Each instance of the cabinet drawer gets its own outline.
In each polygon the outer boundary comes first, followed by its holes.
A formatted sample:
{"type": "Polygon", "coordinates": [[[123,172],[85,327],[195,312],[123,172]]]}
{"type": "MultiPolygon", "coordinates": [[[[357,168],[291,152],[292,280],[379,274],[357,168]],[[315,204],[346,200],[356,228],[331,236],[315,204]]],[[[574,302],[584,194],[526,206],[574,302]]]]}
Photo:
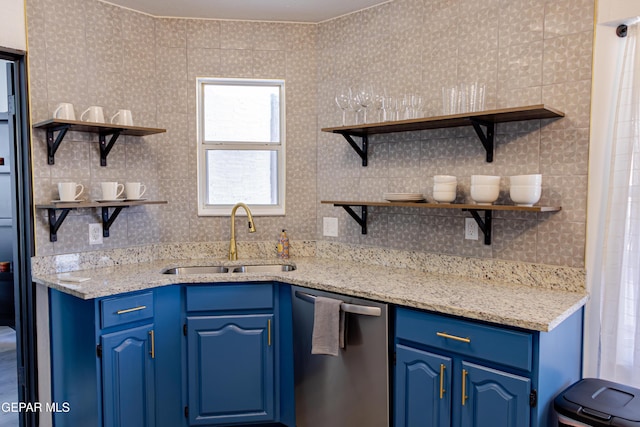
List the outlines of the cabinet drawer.
{"type": "Polygon", "coordinates": [[[406,309],[397,309],[396,334],[397,338],[423,344],[431,347],[504,365],[528,371],[532,370],[532,362],[533,340],[531,334],[482,324],[476,322],[450,318],[443,316],[406,309]]]}
{"type": "Polygon", "coordinates": [[[271,284],[230,284],[232,285],[194,286],[188,286],[186,289],[186,307],[187,311],[221,311],[252,309],[269,309],[273,308],[273,288],[271,284]]]}
{"type": "Polygon", "coordinates": [[[153,292],[146,292],[144,293],[122,296],[100,300],[101,323],[101,327],[105,328],[145,319],[154,317],[154,305],[153,292]]]}

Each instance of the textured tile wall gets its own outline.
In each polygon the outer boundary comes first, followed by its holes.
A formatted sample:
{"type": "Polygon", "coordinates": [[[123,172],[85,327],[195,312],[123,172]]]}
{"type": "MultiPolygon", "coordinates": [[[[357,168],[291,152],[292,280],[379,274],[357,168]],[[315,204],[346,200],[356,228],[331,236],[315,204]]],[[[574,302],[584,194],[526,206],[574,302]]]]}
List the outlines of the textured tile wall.
{"type": "MultiPolygon", "coordinates": [[[[493,244],[486,247],[482,241],[465,240],[463,235],[465,212],[443,210],[374,208],[370,210],[368,235],[362,235],[358,226],[342,209],[327,205],[319,205],[318,230],[322,228],[322,216],[339,216],[340,237],[324,239],[351,243],[447,254],[583,267],[584,263],[588,140],[594,0],[396,0],[390,3],[319,25],[318,52],[318,128],[341,125],[341,113],[334,101],[336,91],[345,86],[369,83],[392,94],[419,92],[427,98],[426,115],[441,115],[441,87],[479,80],[487,84],[486,108],[497,108],[544,103],[563,111],[567,116],[560,120],[547,120],[504,124],[497,127],[495,162],[486,164],[482,148],[472,129],[464,128],[390,134],[370,138],[369,167],[361,167],[359,159],[341,136],[318,132],[318,200],[381,200],[383,192],[421,192],[431,198],[432,175],[455,174],[459,179],[458,202],[469,201],[470,174],[511,175],[533,173],[543,173],[542,205],[562,205],[562,212],[552,214],[494,213],[493,244]]],[[[508,179],[503,179],[499,203],[508,203],[508,179]]]]}
{"type": "Polygon", "coordinates": [[[87,189],[87,197],[93,200],[100,197],[99,182],[107,180],[144,182],[148,187],[148,198],[168,201],[168,205],[125,208],[111,228],[111,236],[100,246],[88,245],[88,223],[99,222],[99,211],[92,209],[73,211],[59,230],[57,243],[50,243],[45,210],[38,210],[36,227],[38,256],[155,243],[200,242],[229,240],[229,218],[198,217],[196,205],[196,76],[286,79],[287,112],[287,217],[261,217],[256,220],[257,233],[249,234],[238,228],[238,240],[275,241],[280,229],[287,228],[292,239],[315,239],[316,172],[316,25],[155,18],[93,0],[27,0],[32,111],[34,123],[48,118],[59,101],[74,103],[77,117],[89,105],[101,105],[108,119],[120,108],[132,109],[135,125],[166,128],[167,133],[140,138],[129,137],[117,142],[109,156],[107,167],[100,167],[97,137],[80,133],[70,133],[60,147],[53,166],[47,166],[44,131],[33,130],[35,202],[44,203],[57,198],[56,182],[71,180],[82,183],[87,189]]]}
{"type": "MultiPolygon", "coordinates": [[[[49,243],[44,212],[37,212],[37,249],[39,255],[123,247],[158,242],[215,241],[228,239],[228,218],[199,218],[196,211],[195,158],[195,76],[285,78],[287,83],[287,217],[260,217],[256,234],[239,235],[239,240],[275,240],[277,229],[287,227],[293,239],[320,239],[324,215],[340,217],[340,237],[325,240],[437,253],[584,267],[585,226],[593,0],[399,0],[317,25],[229,21],[158,19],[91,0],[27,0],[32,107],[34,122],[47,119],[58,102],[74,102],[78,114],[90,105],[102,105],[109,116],[119,108],[131,108],[136,124],[166,128],[168,133],[116,143],[106,168],[99,167],[96,138],[73,133],[59,150],[55,166],[47,166],[43,132],[33,131],[35,202],[45,202],[56,197],[55,184],[62,179],[83,182],[94,199],[100,180],[141,180],[150,186],[150,198],[169,200],[169,205],[131,208],[122,213],[102,247],[88,246],[87,223],[99,221],[94,210],[73,212],[62,226],[57,244],[49,243]],[[487,164],[474,132],[464,128],[385,135],[371,138],[370,166],[362,168],[356,156],[341,137],[320,132],[319,128],[340,125],[341,115],[333,100],[336,88],[368,81],[390,93],[419,92],[427,98],[426,114],[441,112],[441,86],[477,80],[487,83],[487,108],[546,103],[565,112],[566,118],[498,125],[495,163],[487,164]],[[494,220],[493,246],[463,239],[463,212],[402,209],[371,209],[368,235],[362,236],[358,227],[341,209],[318,203],[327,199],[379,199],[384,191],[421,191],[430,197],[433,174],[456,174],[461,182],[458,201],[467,200],[470,174],[544,174],[542,203],[564,207],[556,214],[499,213],[494,220]]],[[[506,179],[499,202],[508,202],[506,179]]]]}

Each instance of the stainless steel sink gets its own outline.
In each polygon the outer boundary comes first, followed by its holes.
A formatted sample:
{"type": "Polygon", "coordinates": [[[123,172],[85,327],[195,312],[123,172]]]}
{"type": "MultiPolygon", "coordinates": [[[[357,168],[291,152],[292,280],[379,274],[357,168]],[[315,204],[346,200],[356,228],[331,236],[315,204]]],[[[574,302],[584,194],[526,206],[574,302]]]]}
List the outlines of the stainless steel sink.
{"type": "Polygon", "coordinates": [[[295,265],[289,264],[265,264],[261,265],[257,265],[223,266],[191,266],[168,268],[162,271],[163,274],[177,275],[190,274],[213,274],[236,273],[272,273],[292,271],[296,269],[295,265]]]}
{"type": "Polygon", "coordinates": [[[170,268],[166,269],[161,273],[166,274],[178,275],[187,274],[206,274],[229,273],[229,267],[219,266],[185,266],[187,267],[182,267],[170,268]]]}
{"type": "Polygon", "coordinates": [[[245,265],[234,267],[233,272],[236,273],[268,273],[287,272],[296,270],[296,266],[289,264],[271,264],[267,265],[245,265]]]}

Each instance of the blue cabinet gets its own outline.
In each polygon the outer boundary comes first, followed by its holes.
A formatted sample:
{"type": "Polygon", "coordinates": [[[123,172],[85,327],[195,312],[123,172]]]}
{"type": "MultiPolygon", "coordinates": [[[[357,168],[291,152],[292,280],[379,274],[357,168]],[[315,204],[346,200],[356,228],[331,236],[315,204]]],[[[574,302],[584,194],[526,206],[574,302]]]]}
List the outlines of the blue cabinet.
{"type": "Polygon", "coordinates": [[[267,283],[241,284],[194,285],[185,287],[185,309],[186,389],[187,393],[185,413],[190,426],[278,423],[293,427],[295,423],[293,391],[293,378],[291,316],[291,303],[287,285],[267,283]]]}
{"type": "Polygon", "coordinates": [[[460,425],[464,427],[486,426],[497,427],[525,427],[530,425],[530,405],[531,383],[530,379],[510,373],[463,361],[461,365],[461,399],[460,410],[461,418],[460,425]]]}
{"type": "Polygon", "coordinates": [[[273,421],[275,417],[274,410],[275,374],[273,340],[272,334],[273,314],[257,314],[251,315],[187,317],[188,334],[187,339],[189,399],[189,425],[215,425],[219,424],[273,421]]]}
{"type": "Polygon", "coordinates": [[[396,404],[395,419],[395,426],[400,427],[417,426],[430,427],[451,426],[451,386],[452,358],[398,344],[396,348],[396,404]]]}
{"type": "Polygon", "coordinates": [[[151,291],[137,292],[92,300],[83,300],[52,289],[49,293],[50,329],[51,335],[52,392],[54,402],[68,402],[70,411],[53,413],[54,427],[96,426],[101,427],[177,427],[183,424],[181,397],[181,374],[180,293],[180,287],[164,287],[151,291]]]}
{"type": "Polygon", "coordinates": [[[396,356],[394,398],[396,427],[545,427],[557,424],[551,406],[553,397],[579,378],[581,373],[581,336],[582,312],[577,312],[550,332],[525,331],[410,309],[398,308],[396,312],[396,331],[395,346],[396,356]]]}
{"type": "Polygon", "coordinates": [[[155,427],[155,363],[154,334],[153,325],[146,325],[102,335],[100,340],[102,348],[102,373],[104,426],[132,427],[155,427]]]}

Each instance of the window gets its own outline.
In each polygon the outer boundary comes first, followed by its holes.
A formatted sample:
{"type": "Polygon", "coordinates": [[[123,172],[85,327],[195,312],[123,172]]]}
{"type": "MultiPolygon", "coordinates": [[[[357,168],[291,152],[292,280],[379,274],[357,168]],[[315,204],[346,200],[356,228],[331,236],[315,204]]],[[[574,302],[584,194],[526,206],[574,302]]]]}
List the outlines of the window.
{"type": "Polygon", "coordinates": [[[198,98],[198,214],[202,216],[229,215],[231,207],[239,201],[249,205],[254,215],[285,215],[285,168],[284,81],[276,80],[198,78],[197,82],[198,98]]]}

